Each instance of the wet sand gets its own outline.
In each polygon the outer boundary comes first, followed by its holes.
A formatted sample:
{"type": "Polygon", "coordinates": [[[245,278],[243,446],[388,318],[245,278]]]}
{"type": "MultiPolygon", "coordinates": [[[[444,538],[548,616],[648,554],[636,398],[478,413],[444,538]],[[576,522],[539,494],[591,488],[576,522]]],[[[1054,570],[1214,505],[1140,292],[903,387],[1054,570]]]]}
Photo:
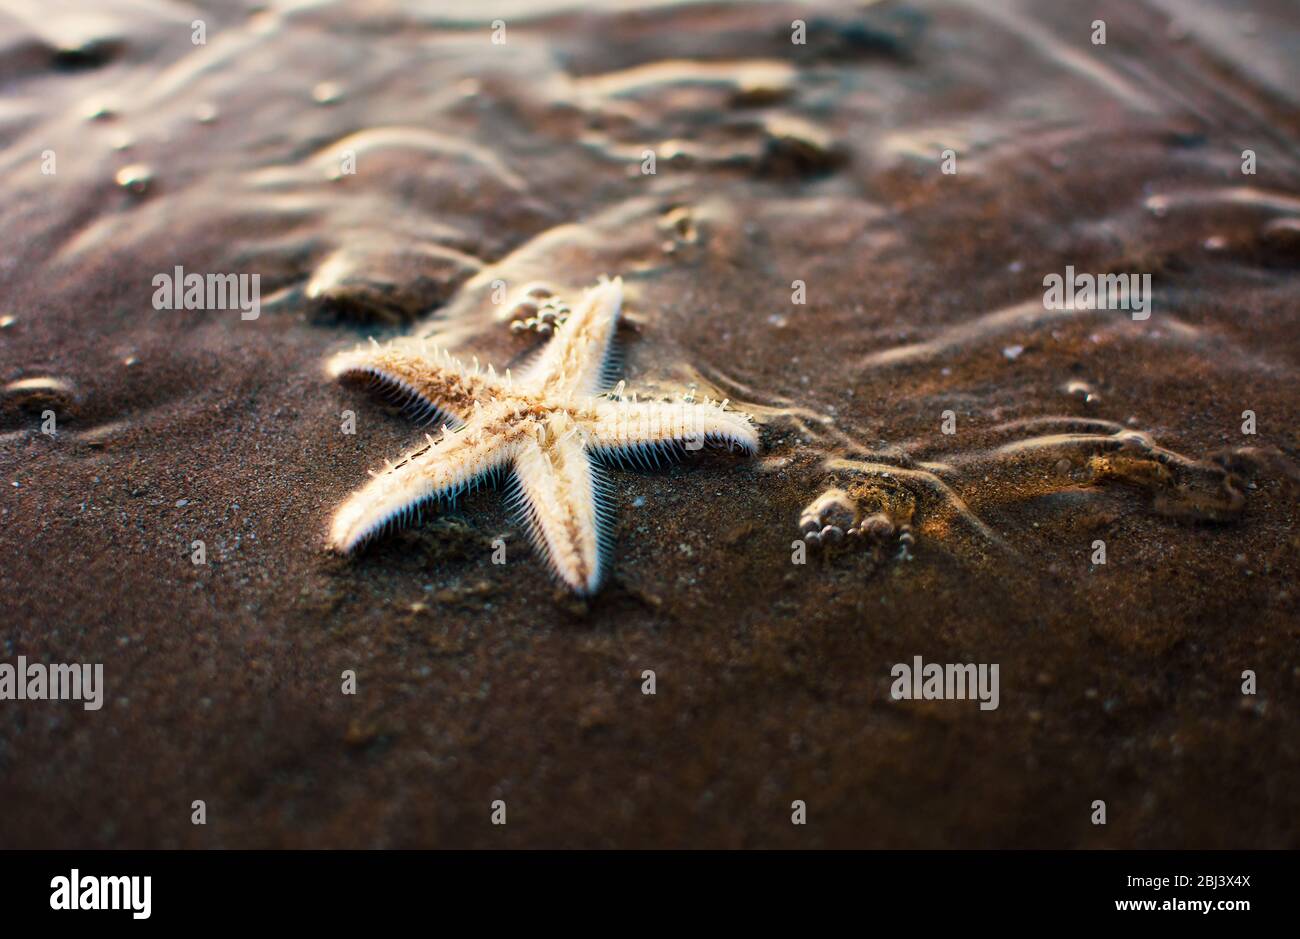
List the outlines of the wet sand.
{"type": "Polygon", "coordinates": [[[450,5],[96,3],[94,17],[14,0],[0,5],[3,254],[0,266],[0,661],[103,662],[108,694],[100,712],[68,702],[0,702],[0,847],[1295,847],[1300,845],[1297,470],[1300,348],[1300,14],[1293,4],[1208,2],[769,4],[450,5]],[[332,509],[422,432],[360,391],[329,382],[323,361],[368,336],[427,335],[500,368],[526,361],[538,337],[512,332],[493,285],[545,281],[567,296],[606,273],[625,277],[624,378],[643,394],[724,396],[762,425],[758,458],[705,451],[660,472],[616,471],[613,575],[601,595],[577,601],[553,584],[494,489],[346,559],[324,548],[332,509]],[[890,700],[892,665],[923,660],[1000,664],[1000,706],[890,700]],[[1076,271],[1151,274],[1152,314],[1044,308],[1043,276],[1076,271]],[[260,276],[261,311],[155,309],[153,277],[175,270],[260,276]],[[803,513],[834,487],[855,519],[884,516],[875,535],[791,560],[803,513]],[[808,825],[790,824],[791,801],[807,802],[808,825]],[[507,801],[508,825],[489,824],[495,799],[507,801]],[[509,564],[490,563],[495,538],[505,538],[509,564]],[[207,802],[207,825],[190,824],[195,799],[207,802]]]}

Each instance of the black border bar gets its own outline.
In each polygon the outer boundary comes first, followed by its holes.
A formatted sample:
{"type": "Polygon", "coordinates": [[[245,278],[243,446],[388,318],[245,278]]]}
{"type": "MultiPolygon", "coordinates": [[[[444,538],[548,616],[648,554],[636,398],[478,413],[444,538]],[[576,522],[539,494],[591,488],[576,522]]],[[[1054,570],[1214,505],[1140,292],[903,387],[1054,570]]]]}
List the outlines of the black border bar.
{"type": "Polygon", "coordinates": [[[892,922],[927,927],[946,922],[970,924],[1043,923],[1105,920],[1186,924],[1193,919],[1229,929],[1256,913],[1276,917],[1293,912],[1299,866],[1295,852],[975,851],[826,852],[330,851],[103,851],[13,852],[0,852],[6,924],[35,923],[97,929],[279,924],[330,929],[403,921],[424,922],[435,930],[480,917],[492,928],[516,918],[523,927],[608,917],[607,926],[684,922],[680,917],[722,916],[732,927],[748,919],[766,927],[783,918],[795,926],[834,911],[864,925],[892,922]],[[126,910],[52,910],[53,880],[75,869],[82,881],[91,876],[150,876],[150,916],[138,921],[126,910]],[[1190,909],[1191,902],[1236,903],[1245,900],[1250,909],[1190,909]],[[1117,901],[1155,901],[1155,909],[1117,909],[1117,901]],[[1169,878],[1158,885],[1130,878],[1169,878]]]}

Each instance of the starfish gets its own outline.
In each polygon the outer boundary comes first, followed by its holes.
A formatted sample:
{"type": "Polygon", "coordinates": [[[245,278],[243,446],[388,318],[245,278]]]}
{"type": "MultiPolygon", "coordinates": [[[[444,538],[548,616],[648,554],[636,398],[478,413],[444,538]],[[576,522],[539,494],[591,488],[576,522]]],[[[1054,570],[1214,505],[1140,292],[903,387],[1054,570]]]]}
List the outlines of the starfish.
{"type": "Polygon", "coordinates": [[[331,547],[345,554],[393,526],[416,520],[427,503],[448,503],[486,479],[513,471],[514,502],[521,511],[532,543],[554,574],[578,595],[597,592],[607,571],[609,550],[607,491],[601,465],[649,464],[714,441],[755,454],[759,439],[748,415],[727,408],[728,401],[641,401],[623,398],[624,382],[605,395],[610,348],[622,305],[622,280],[603,280],[588,291],[531,364],[518,376],[463,365],[447,352],[419,340],[401,340],[339,354],[330,360],[327,371],[338,379],[369,382],[398,401],[418,420],[443,423],[439,438],[426,434],[425,442],[350,496],[335,512],[329,536],[331,547]]]}

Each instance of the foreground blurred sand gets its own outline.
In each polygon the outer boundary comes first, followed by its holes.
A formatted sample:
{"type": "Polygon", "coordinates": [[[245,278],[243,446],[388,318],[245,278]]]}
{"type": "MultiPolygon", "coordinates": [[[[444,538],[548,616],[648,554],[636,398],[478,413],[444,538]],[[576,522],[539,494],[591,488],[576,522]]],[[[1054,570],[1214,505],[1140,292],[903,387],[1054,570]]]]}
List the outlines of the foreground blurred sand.
{"type": "Polygon", "coordinates": [[[0,264],[0,384],[7,386],[0,413],[0,583],[5,661],[104,662],[109,700],[99,713],[55,703],[0,702],[0,846],[1295,846],[1300,839],[1296,489],[1300,215],[1298,12],[1290,2],[1034,4],[615,4],[581,13],[560,5],[271,4],[128,2],[52,5],[0,3],[3,260],[0,264]],[[426,333],[503,368],[530,351],[491,302],[492,282],[543,279],[568,292],[610,272],[629,283],[626,377],[638,389],[726,396],[764,422],[758,461],[707,453],[663,473],[617,472],[615,569],[607,591],[586,606],[557,593],[491,490],[350,560],[323,550],[330,511],[376,467],[411,443],[415,428],[323,375],[324,358],[368,334],[426,333]],[[911,515],[918,537],[907,562],[890,545],[789,563],[800,511],[833,484],[911,515]],[[889,667],[916,654],[929,661],[1001,663],[1001,707],[889,701],[889,667]],[[1065,268],[1153,274],[1153,315],[1042,310],[1042,276],[1065,268]],[[152,277],[175,269],[260,275],[262,312],[154,310],[152,277]],[[1143,432],[1173,456],[1112,451],[1114,429],[1143,432]],[[1242,670],[1256,670],[1261,694],[1242,703],[1242,670]],[[487,824],[496,798],[509,803],[508,827],[487,824]],[[359,695],[339,694],[342,670],[358,671],[359,695]],[[1109,825],[1089,824],[1092,800],[1107,800],[1109,825]],[[495,537],[507,539],[510,564],[489,563],[495,537]],[[192,800],[207,800],[208,826],[190,825],[192,800]],[[792,800],[808,803],[809,825],[789,824],[792,800]],[[59,414],[56,438],[38,432],[46,407],[59,414]],[[1094,18],[1108,22],[1106,46],[1088,42],[1094,18]],[[860,469],[881,462],[908,471],[890,479],[860,469]],[[658,695],[640,694],[642,670],[656,670],[658,695]],[[1257,413],[1259,435],[1242,437],[1242,411],[1257,413]],[[1089,564],[1094,539],[1107,542],[1108,564],[1089,564]],[[937,170],[945,148],[957,152],[957,175],[937,170]],[[1257,152],[1258,174],[1241,175],[1242,150],[1257,152]],[[344,409],[357,412],[357,434],[338,432],[344,409]],[[190,563],[192,540],[206,542],[207,566],[190,563]],[[789,42],[797,18],[808,22],[807,44],[789,42]]]}

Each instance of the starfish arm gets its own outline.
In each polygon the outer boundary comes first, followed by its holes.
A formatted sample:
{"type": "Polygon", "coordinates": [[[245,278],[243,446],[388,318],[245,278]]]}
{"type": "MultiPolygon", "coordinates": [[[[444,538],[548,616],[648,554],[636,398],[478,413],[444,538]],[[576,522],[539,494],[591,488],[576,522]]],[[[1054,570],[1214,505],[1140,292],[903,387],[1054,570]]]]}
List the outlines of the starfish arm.
{"type": "Polygon", "coordinates": [[[603,281],[586,292],[566,321],[556,332],[529,370],[527,377],[539,390],[551,397],[564,399],[574,395],[592,395],[602,390],[604,370],[611,342],[616,330],[622,302],[622,279],[603,281]]]}
{"type": "Polygon", "coordinates": [[[616,462],[633,461],[645,465],[658,462],[661,456],[672,456],[684,450],[699,450],[707,443],[724,443],[752,454],[758,450],[758,436],[748,415],[726,409],[726,402],[641,402],[617,400],[598,400],[593,404],[583,425],[588,437],[587,444],[598,456],[616,462]]]}
{"type": "Polygon", "coordinates": [[[490,367],[486,372],[480,372],[476,360],[472,368],[465,366],[445,352],[423,342],[407,340],[381,345],[372,341],[371,345],[335,355],[326,366],[330,375],[341,380],[368,383],[424,423],[448,423],[456,427],[467,418],[475,400],[485,404],[500,399],[506,386],[490,367]]]}
{"type": "Polygon", "coordinates": [[[488,473],[500,470],[511,459],[513,447],[509,442],[484,431],[476,422],[462,430],[444,433],[440,439],[428,438],[429,444],[392,465],[350,496],[335,512],[329,536],[331,547],[342,553],[349,552],[392,526],[404,524],[417,514],[425,503],[440,499],[450,501],[467,489],[472,488],[488,473]]]}
{"type": "Polygon", "coordinates": [[[570,431],[558,436],[554,434],[541,440],[529,439],[520,445],[513,465],[518,488],[516,497],[534,547],[561,580],[578,594],[592,594],[598,589],[604,576],[605,544],[601,503],[602,486],[576,432],[570,431]]]}

